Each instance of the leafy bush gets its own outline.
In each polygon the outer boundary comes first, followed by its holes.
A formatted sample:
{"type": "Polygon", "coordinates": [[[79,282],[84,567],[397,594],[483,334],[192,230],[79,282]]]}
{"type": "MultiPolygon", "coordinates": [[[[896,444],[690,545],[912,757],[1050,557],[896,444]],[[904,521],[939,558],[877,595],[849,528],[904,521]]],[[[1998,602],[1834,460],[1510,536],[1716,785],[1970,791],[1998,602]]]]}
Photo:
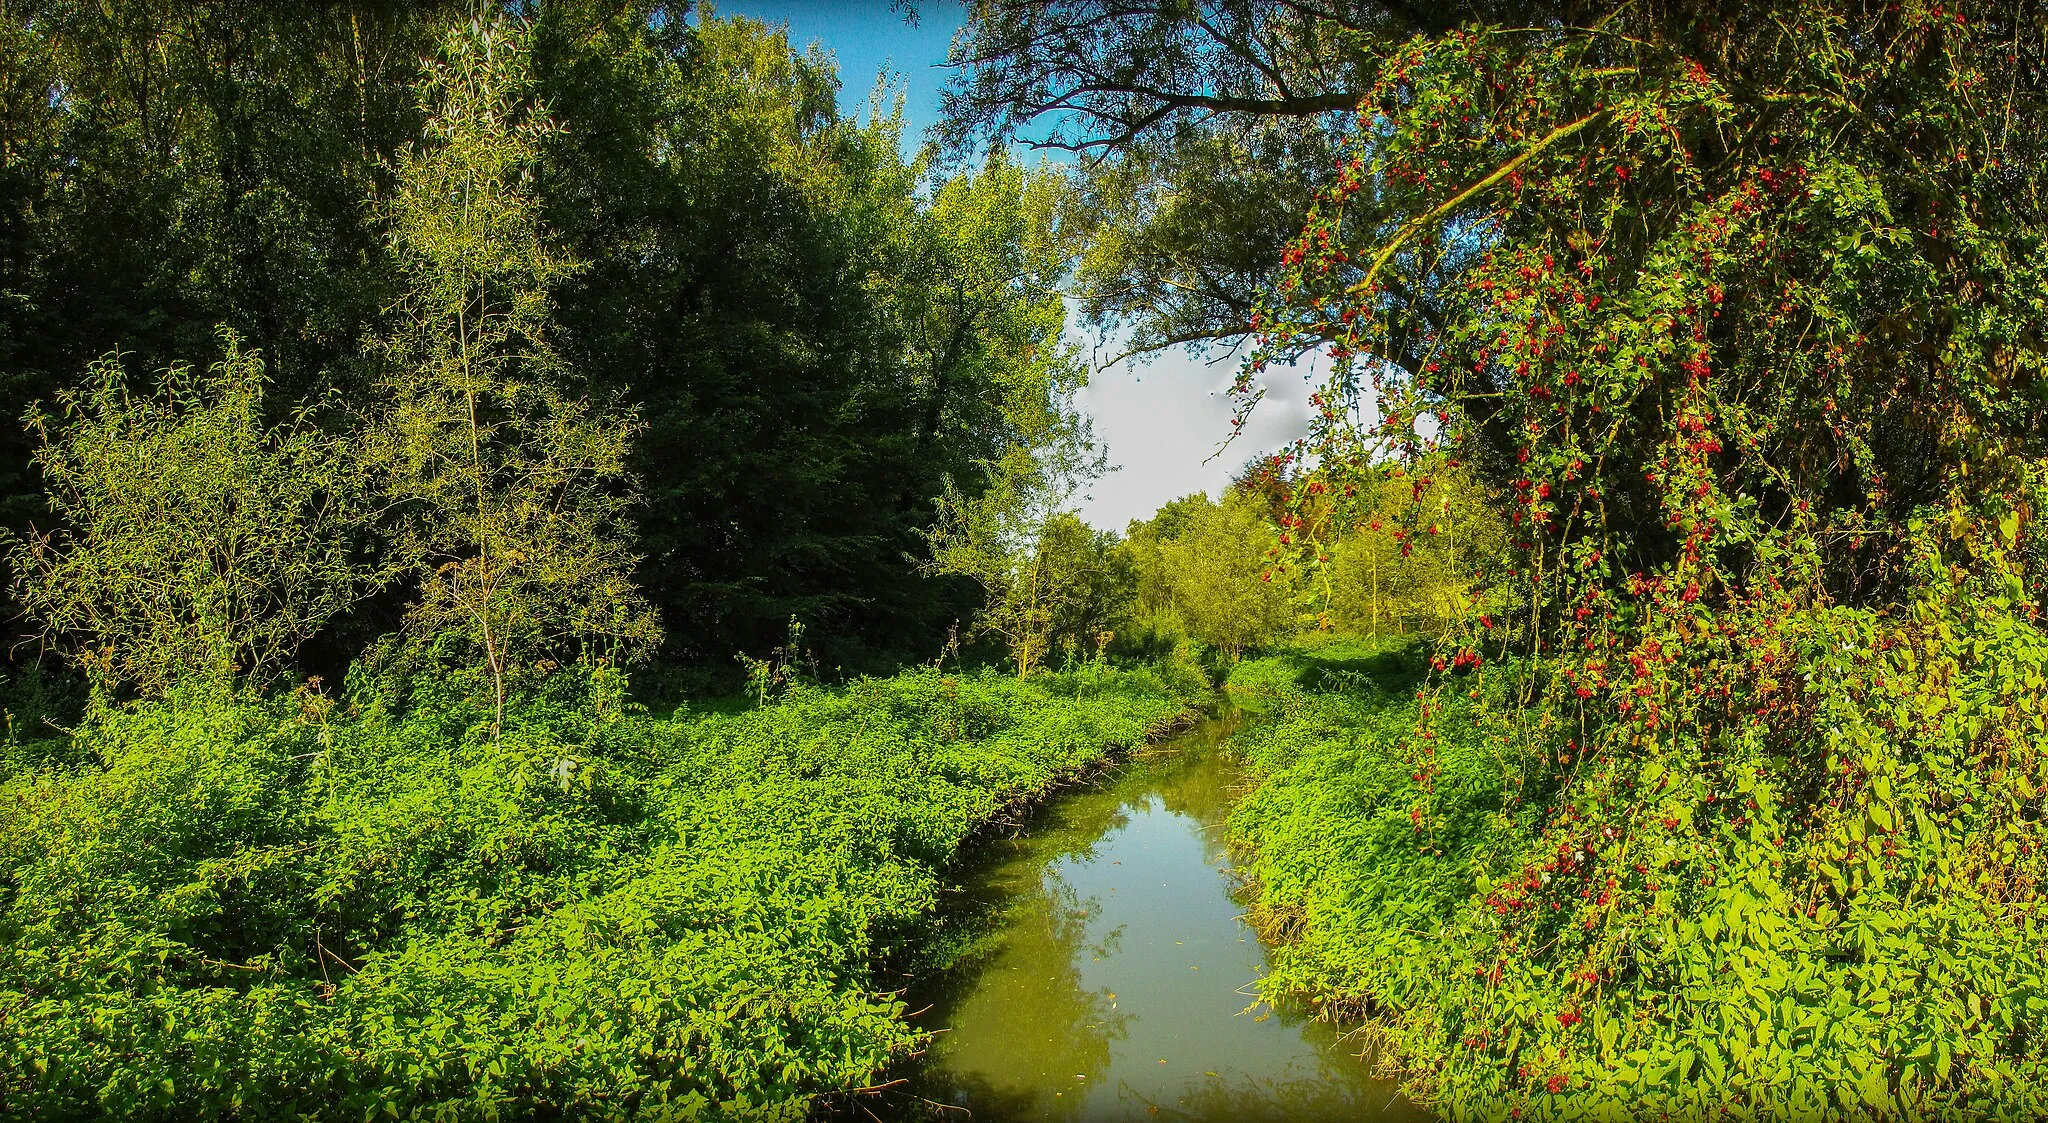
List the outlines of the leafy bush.
{"type": "Polygon", "coordinates": [[[1151,675],[1097,670],[1030,681],[921,672],[829,690],[798,684],[775,706],[737,714],[681,714],[660,720],[620,707],[616,676],[566,673],[511,711],[496,742],[486,696],[460,681],[394,715],[377,705],[339,718],[316,696],[260,705],[186,694],[102,717],[77,736],[84,765],[47,764],[0,780],[0,1111],[15,1118],[114,1115],[368,1118],[385,1110],[454,1119],[568,1111],[607,1118],[654,1112],[800,1119],[815,1094],[859,1085],[920,1040],[897,999],[872,993],[870,963],[905,946],[936,896],[937,874],[971,832],[1173,716],[1180,706],[1151,675]]]}
{"type": "Polygon", "coordinates": [[[59,530],[16,540],[8,553],[21,603],[42,625],[44,634],[104,687],[127,686],[158,696],[179,681],[263,687],[289,668],[301,644],[387,578],[389,568],[367,555],[372,505],[349,442],[321,432],[304,409],[279,426],[266,424],[264,361],[230,332],[222,332],[223,358],[203,373],[178,363],[161,372],[155,394],[138,393],[118,354],[94,362],[82,387],[58,394],[56,416],[33,410],[29,425],[40,444],[34,460],[49,488],[48,505],[59,530]]]}

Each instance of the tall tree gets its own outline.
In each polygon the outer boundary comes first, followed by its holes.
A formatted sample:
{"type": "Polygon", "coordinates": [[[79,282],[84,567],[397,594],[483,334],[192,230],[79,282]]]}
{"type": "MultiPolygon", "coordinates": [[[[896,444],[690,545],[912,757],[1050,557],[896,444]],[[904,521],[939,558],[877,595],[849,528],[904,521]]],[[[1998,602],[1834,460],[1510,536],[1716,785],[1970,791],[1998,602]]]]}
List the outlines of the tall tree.
{"type": "Polygon", "coordinates": [[[792,45],[783,32],[743,18],[657,19],[577,5],[550,5],[537,21],[536,68],[563,131],[548,138],[544,192],[551,222],[590,266],[561,289],[561,346],[584,379],[639,401],[648,427],[633,458],[648,500],[639,513],[646,588],[661,610],[674,660],[727,669],[735,649],[765,654],[800,616],[824,665],[877,668],[928,655],[974,607],[970,586],[919,572],[932,500],[949,476],[970,496],[985,486],[985,470],[1079,373],[1057,361],[1064,309],[1056,291],[1063,260],[1051,242],[1056,180],[1003,162],[948,181],[901,154],[900,123],[886,108],[857,117],[843,110],[830,57],[792,45]]]}
{"type": "Polygon", "coordinates": [[[449,32],[424,81],[425,138],[401,154],[389,214],[391,246],[409,283],[386,354],[389,406],[374,446],[393,498],[403,504],[399,547],[419,572],[420,592],[407,623],[416,643],[459,632],[475,644],[490,675],[498,728],[516,659],[587,652],[629,658],[644,654],[659,638],[658,628],[634,584],[625,514],[632,496],[625,460],[640,425],[630,412],[606,411],[572,392],[569,374],[549,339],[550,291],[578,267],[547,244],[534,182],[540,138],[552,127],[544,107],[533,103],[527,25],[502,17],[481,17],[449,32]]]}
{"type": "MultiPolygon", "coordinates": [[[[389,4],[368,0],[308,6],[234,2],[7,0],[0,4],[0,412],[10,416],[69,381],[95,357],[118,348],[147,368],[219,356],[216,328],[224,323],[263,352],[274,388],[272,408],[281,411],[324,384],[345,383],[391,288],[376,225],[360,201],[375,188],[385,160],[418,129],[416,74],[455,3],[389,4]]],[[[37,489],[23,471],[31,449],[12,434],[0,442],[0,516],[17,525],[35,510],[37,489]]]]}
{"type": "MultiPolygon", "coordinates": [[[[929,574],[967,578],[980,588],[983,602],[974,622],[977,630],[1002,637],[1021,678],[1040,665],[1060,638],[1062,622],[1101,617],[1091,606],[1102,600],[1088,563],[1076,563],[1083,555],[1104,556],[1106,545],[1093,539],[1069,508],[1078,490],[1104,472],[1105,454],[1093,441],[1087,417],[1074,409],[1068,393],[1051,398],[1000,455],[977,466],[981,488],[970,493],[948,478],[936,500],[938,519],[925,533],[930,556],[922,565],[929,574]]],[[[1045,357],[1055,362],[1073,363],[1071,352],[1063,345],[1045,357]]]]}
{"type": "Polygon", "coordinates": [[[1028,169],[997,152],[979,168],[950,177],[936,186],[927,205],[906,224],[898,282],[892,287],[890,312],[902,331],[912,395],[921,399],[916,449],[919,456],[941,455],[957,466],[964,457],[989,457],[1010,439],[1055,425],[1061,403],[1084,383],[1087,373],[1063,336],[1067,319],[1062,286],[1070,274],[1060,226],[1064,183],[1057,173],[1045,167],[1028,169]]]}
{"type": "Polygon", "coordinates": [[[1268,521],[1261,497],[1234,485],[1219,503],[1199,492],[1167,504],[1148,522],[1132,524],[1128,551],[1136,565],[1141,606],[1163,624],[1184,629],[1186,635],[1232,658],[1288,632],[1294,623],[1291,586],[1275,564],[1277,533],[1268,521]]]}

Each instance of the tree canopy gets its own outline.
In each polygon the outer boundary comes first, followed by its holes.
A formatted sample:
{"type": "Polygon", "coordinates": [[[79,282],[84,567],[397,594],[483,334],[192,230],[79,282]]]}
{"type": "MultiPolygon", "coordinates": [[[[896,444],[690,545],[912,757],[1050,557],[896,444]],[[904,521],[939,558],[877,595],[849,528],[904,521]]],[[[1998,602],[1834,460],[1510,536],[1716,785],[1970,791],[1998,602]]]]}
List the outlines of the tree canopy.
{"type": "Polygon", "coordinates": [[[1076,154],[1076,189],[1071,205],[1082,306],[1097,327],[1129,329],[1135,351],[1239,341],[1255,332],[1252,318],[1279,254],[1303,224],[1317,191],[1332,180],[1353,110],[1378,79],[1382,45],[1443,31],[1469,19],[1536,14],[1542,5],[1339,0],[1306,4],[1273,0],[1206,0],[1185,4],[1135,5],[1102,0],[975,0],[951,61],[959,73],[946,92],[942,140],[955,151],[1011,141],[1076,154]]]}
{"type": "MultiPolygon", "coordinates": [[[[932,652],[975,605],[962,582],[922,575],[923,535],[945,478],[977,495],[993,463],[1070,388],[1077,369],[1058,352],[1065,310],[1051,289],[1064,274],[1057,182],[1002,161],[955,178],[902,154],[895,117],[844,113],[833,63],[763,24],[651,1],[626,5],[540,4],[521,9],[526,63],[500,109],[535,126],[502,201],[519,201],[529,243],[569,268],[530,284],[517,314],[542,320],[552,374],[516,378],[618,436],[634,489],[606,485],[639,557],[638,581],[688,681],[722,681],[737,650],[765,652],[801,614],[829,665],[877,669],[932,652]]],[[[406,396],[434,363],[395,346],[422,307],[420,240],[391,234],[431,140],[433,66],[449,28],[475,17],[459,5],[340,4],[302,13],[270,5],[95,5],[7,0],[0,20],[0,414],[18,417],[115,349],[134,370],[214,363],[224,325],[264,358],[269,422],[313,400],[344,405],[318,417],[334,433],[406,396]]],[[[428,570],[334,617],[303,651],[303,669],[338,679],[353,653],[396,626],[428,570]]],[[[31,462],[33,443],[0,434],[0,516],[17,532],[57,530],[31,462]]]]}

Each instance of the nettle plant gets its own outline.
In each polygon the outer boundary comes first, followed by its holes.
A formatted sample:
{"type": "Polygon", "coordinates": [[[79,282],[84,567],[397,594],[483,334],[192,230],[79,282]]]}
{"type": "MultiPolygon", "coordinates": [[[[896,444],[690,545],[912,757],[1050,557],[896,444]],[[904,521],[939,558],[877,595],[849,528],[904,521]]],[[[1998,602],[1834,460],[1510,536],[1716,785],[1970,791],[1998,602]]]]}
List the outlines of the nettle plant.
{"type": "MultiPolygon", "coordinates": [[[[1645,1111],[2037,1111],[2048,1094],[2040,1017],[2048,1002],[2040,958],[2048,650],[2038,620],[2043,582],[2044,376],[2043,46],[2031,6],[1793,3],[1706,7],[1625,5],[1534,28],[1469,27],[1388,50],[1358,116],[1352,153],[1287,255],[1244,386],[1272,355],[1320,346],[1338,359],[1292,498],[1302,510],[1338,511],[1364,466],[1394,458],[1419,497],[1457,466],[1492,485],[1511,527],[1489,594],[1444,641],[1411,744],[1417,846],[1441,852],[1436,716],[1450,695],[1480,699],[1517,843],[1479,859],[1473,897],[1396,1016],[1394,1038],[1455,1111],[1483,1115],[1580,1113],[1622,1096],[1645,1111]]],[[[1329,551],[1308,533],[1292,563],[1315,566],[1329,551]]]]}

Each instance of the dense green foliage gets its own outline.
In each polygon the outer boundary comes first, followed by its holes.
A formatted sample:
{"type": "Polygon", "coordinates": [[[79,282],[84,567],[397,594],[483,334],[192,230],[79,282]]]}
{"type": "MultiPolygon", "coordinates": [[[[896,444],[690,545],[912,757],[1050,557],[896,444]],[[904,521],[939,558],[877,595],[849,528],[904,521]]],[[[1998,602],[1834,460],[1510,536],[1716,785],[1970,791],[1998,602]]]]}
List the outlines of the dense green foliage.
{"type": "Polygon", "coordinates": [[[1407,793],[1413,771],[1402,745],[1413,734],[1417,705],[1414,690],[1428,664],[1425,646],[1414,641],[1345,638],[1292,645],[1234,667],[1224,687],[1234,702],[1261,715],[1231,739],[1260,783],[1232,812],[1231,835],[1246,880],[1256,888],[1252,920],[1274,941],[1271,968],[1262,985],[1272,997],[1307,997],[1342,1018],[1413,1002],[1439,972],[1437,955],[1447,929],[1471,898],[1470,863],[1498,839],[1505,794],[1499,771],[1473,731],[1444,734],[1443,825],[1428,836],[1418,833],[1407,793]]]}
{"type": "Polygon", "coordinates": [[[1285,580],[1275,583],[1271,557],[1276,535],[1257,496],[1233,487],[1219,503],[1200,493],[1168,503],[1148,521],[1131,523],[1124,549],[1136,574],[1134,621],[1151,638],[1188,638],[1215,649],[1229,659],[1293,629],[1294,615],[1285,580]]]}
{"type": "MultiPolygon", "coordinates": [[[[599,416],[629,405],[644,426],[626,454],[642,501],[629,510],[639,581],[669,638],[662,660],[725,680],[736,650],[766,651],[793,613],[813,622],[826,665],[884,668],[931,655],[974,602],[961,583],[920,574],[921,536],[944,478],[977,495],[984,472],[1074,372],[1052,362],[1064,309],[1045,289],[1061,258],[1045,251],[1053,198],[1044,185],[1027,201],[1014,166],[953,182],[902,155],[896,119],[845,114],[830,58],[792,48],[780,31],[648,0],[616,6],[527,4],[523,67],[503,91],[504,126],[526,121],[517,177],[494,197],[557,266],[526,284],[562,376],[535,383],[599,416]]],[[[15,417],[76,383],[91,362],[118,349],[131,371],[213,365],[224,325],[264,358],[269,422],[319,403],[319,424],[340,432],[351,413],[374,415],[433,366],[420,335],[422,266],[451,263],[416,204],[434,161],[456,161],[447,122],[431,127],[449,34],[475,17],[468,5],[344,3],[303,11],[286,4],[0,2],[0,416],[15,417]]],[[[357,651],[394,628],[419,591],[416,577],[334,619],[304,650],[301,668],[337,681],[357,651]]],[[[0,522],[18,532],[56,530],[25,434],[0,432],[0,522]]]]}
{"type": "Polygon", "coordinates": [[[28,439],[0,441],[0,504],[16,605],[98,690],[61,740],[24,739],[64,687],[19,657],[0,773],[0,1114],[800,1115],[914,1048],[901,1005],[869,991],[875,960],[904,949],[963,839],[1174,714],[1216,665],[1266,720],[1240,740],[1262,782],[1231,821],[1277,954],[1267,988],[1367,1020],[1418,1091],[1457,1117],[2036,1115],[2048,1109],[2042,878],[2048,853],[2048,539],[2048,353],[2042,13],[2028,3],[1402,4],[975,2],[940,148],[906,159],[897,116],[843,114],[831,61],[759,25],[662,2],[282,6],[0,0],[0,410],[27,415],[28,439]],[[1105,462],[1073,400],[1088,371],[1065,334],[1069,298],[1138,349],[1253,335],[1244,402],[1269,364],[1320,351],[1335,361],[1305,440],[1114,535],[1084,525],[1071,500],[1105,462]],[[751,681],[755,711],[654,716],[627,702],[621,666],[655,655],[668,693],[751,681]],[[917,672],[824,689],[816,671],[994,655],[1017,674],[917,672]],[[1092,156],[1062,172],[965,147],[1047,127],[1037,139],[1092,156]]]}
{"type": "Polygon", "coordinates": [[[922,672],[829,690],[798,684],[767,708],[734,714],[684,712],[658,719],[621,704],[614,675],[565,676],[515,706],[495,741],[490,709],[456,686],[396,714],[377,704],[343,714],[311,695],[258,706],[182,696],[103,717],[53,760],[17,750],[0,796],[0,1113],[40,1119],[111,1115],[363,1118],[387,1109],[451,1119],[567,1111],[606,1118],[703,1110],[713,1117],[803,1117],[814,1094],[858,1086],[919,1040],[897,998],[872,993],[875,957],[902,948],[939,888],[936,876],[969,834],[1174,717],[1181,705],[1148,675],[1095,671],[1028,681],[922,672]]]}
{"type": "Polygon", "coordinates": [[[1693,827],[1724,799],[1694,771],[1648,775],[1645,786],[1665,833],[1646,838],[1582,824],[1579,845],[1554,848],[1540,865],[1501,877],[1502,858],[1527,848],[1556,814],[1539,793],[1543,769],[1503,769],[1501,725],[1485,713],[1510,701],[1482,688],[1450,703],[1425,739],[1436,776],[1427,805],[1417,805],[1417,686],[1429,672],[1426,647],[1345,640],[1303,645],[1238,665],[1226,686],[1236,700],[1270,715],[1235,738],[1261,783],[1233,812],[1232,836],[1257,895],[1253,918],[1276,943],[1266,994],[1316,1002],[1337,1018],[1367,1018],[1381,1044],[1453,1115],[1498,1118],[1513,1110],[1610,1110],[1621,1102],[1688,1117],[1713,1111],[1739,1093],[1755,1114],[1856,1112],[1872,1098],[1902,1097],[1914,1113],[2030,1117],[2040,1111],[2041,1061],[2031,1047],[2044,984],[2038,957],[2014,951],[2007,912],[1959,906],[1942,890],[1958,877],[2010,909],[2038,878],[2028,824],[2011,810],[2014,760],[1986,769],[1960,751],[1972,731],[2000,722],[1998,678],[2041,675],[2042,644],[2021,632],[1975,633],[1902,676],[1890,699],[1851,695],[1856,638],[1870,623],[1844,614],[1831,632],[1800,637],[1843,750],[1874,758],[1892,721],[1918,729],[1928,756],[1802,831],[1769,782],[1783,771],[1753,747],[1737,763],[1742,830],[1720,829],[1722,850],[1702,852],[1678,828],[1693,827]],[[1503,931],[1518,915],[1533,915],[1560,948],[1627,938],[1635,960],[1620,980],[1589,971],[1561,993],[1503,947],[1503,931]],[[1600,876],[1597,854],[1617,843],[1637,871],[1701,869],[1696,881],[1668,871],[1642,885],[1657,909],[1647,917],[1607,919],[1622,887],[1600,876]],[[2004,662],[1996,672],[1962,672],[1954,654],[1974,645],[2004,662]],[[1793,866],[1817,883],[1807,900],[1788,900],[1779,879],[1793,866]],[[1943,813],[1940,792],[1984,809],[1968,818],[1943,813]],[[1734,866],[1746,843],[1768,857],[1734,866]],[[1492,1049],[1512,1050],[1514,1069],[1494,1059],[1492,1049]],[[1910,828],[1913,850],[1888,841],[1910,828]]]}
{"type": "Polygon", "coordinates": [[[1463,618],[1474,605],[1484,603],[1499,574],[1499,562],[1506,539],[1506,525],[1479,482],[1463,471],[1453,469],[1421,488],[1399,468],[1367,473],[1354,487],[1370,493],[1364,502],[1312,504],[1307,512],[1287,511],[1280,516],[1302,545],[1286,559],[1298,566],[1296,580],[1318,593],[1330,621],[1367,634],[1416,631],[1441,632],[1463,618]],[[1351,526],[1324,530],[1313,523],[1319,515],[1324,519],[1351,518],[1351,526]]]}
{"type": "Polygon", "coordinates": [[[228,336],[223,359],[204,375],[182,366],[166,370],[155,386],[135,384],[117,358],[94,363],[83,388],[59,394],[56,417],[36,413],[30,424],[43,439],[35,462],[49,485],[48,506],[63,520],[59,531],[18,540],[10,554],[20,601],[45,624],[45,641],[75,649],[97,689],[107,692],[129,685],[150,696],[201,683],[218,690],[243,682],[261,689],[291,669],[299,646],[390,576],[364,554],[374,519],[361,461],[348,441],[321,432],[305,411],[275,427],[265,422],[263,359],[228,336]]]}
{"type": "Polygon", "coordinates": [[[1286,783],[1370,792],[1355,804],[1403,808],[1421,853],[1455,858],[1419,898],[1446,905],[1421,963],[1384,962],[1367,942],[1377,922],[1340,903],[1415,877],[1367,842],[1350,847],[1348,885],[1273,875],[1285,907],[1320,898],[1298,985],[1376,1014],[1419,1087],[1459,1117],[1678,1114],[2035,1116],[2043,1086],[2039,949],[2044,637],[2040,629],[2041,385],[2041,56],[2032,9],[1792,3],[1727,7],[1582,6],[1552,23],[1472,24],[1439,34],[1356,43],[1376,60],[1346,167],[1288,253],[1266,316],[1279,352],[1330,339],[1342,361],[1291,503],[1310,508],[1309,483],[1340,494],[1373,457],[1395,455],[1421,492],[1462,463],[1501,499],[1511,526],[1492,599],[1470,605],[1437,652],[1403,738],[1310,730],[1286,783]]]}
{"type": "Polygon", "coordinates": [[[1062,265],[1043,244],[1050,183],[1002,162],[947,178],[901,155],[899,121],[886,114],[859,120],[837,109],[838,80],[827,57],[793,51],[782,36],[743,19],[647,21],[632,9],[598,20],[569,4],[540,6],[535,48],[539,93],[562,126],[540,167],[539,189],[566,250],[589,266],[558,295],[558,348],[587,383],[635,405],[647,427],[632,452],[643,501],[635,514],[640,580],[661,613],[669,662],[729,668],[733,650],[766,651],[795,614],[812,624],[825,665],[886,668],[936,652],[951,626],[972,616],[974,595],[963,583],[921,573],[934,499],[948,478],[969,497],[988,487],[991,466],[1017,446],[1036,448],[1084,371],[1064,352],[1064,304],[1048,290],[1062,265]]]}
{"type": "Polygon", "coordinates": [[[1254,460],[1218,501],[1199,493],[1164,504],[1150,520],[1133,520],[1117,552],[1135,580],[1121,618],[1126,652],[1158,655],[1190,641],[1226,663],[1300,632],[1380,636],[1440,632],[1489,594],[1488,568],[1501,551],[1502,524],[1470,476],[1457,472],[1423,494],[1399,468],[1376,468],[1338,494],[1292,470],[1285,455],[1254,460]]]}

